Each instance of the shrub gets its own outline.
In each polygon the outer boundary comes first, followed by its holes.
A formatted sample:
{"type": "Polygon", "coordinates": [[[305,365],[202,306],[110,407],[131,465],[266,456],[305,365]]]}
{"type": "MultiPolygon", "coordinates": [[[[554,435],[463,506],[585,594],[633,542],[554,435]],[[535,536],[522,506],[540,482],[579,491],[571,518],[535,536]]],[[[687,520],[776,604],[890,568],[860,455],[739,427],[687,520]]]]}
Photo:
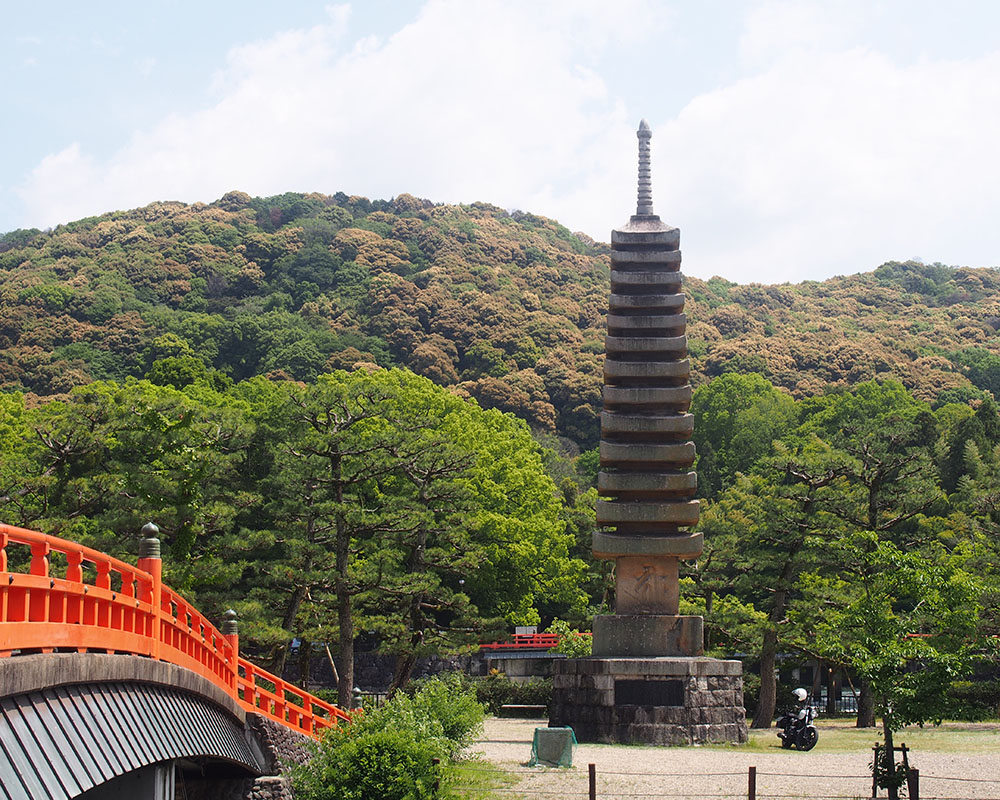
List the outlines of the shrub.
{"type": "Polygon", "coordinates": [[[305,800],[432,800],[437,768],[432,762],[438,752],[432,742],[419,739],[412,730],[402,729],[367,730],[351,732],[352,724],[325,738],[318,748],[310,765],[293,769],[292,778],[295,797],[305,800]]]}
{"type": "Polygon", "coordinates": [[[313,759],[308,765],[291,769],[295,796],[311,800],[421,800],[432,797],[433,788],[440,776],[439,767],[432,763],[434,759],[451,760],[472,741],[483,721],[484,710],[457,675],[429,680],[418,685],[412,696],[400,693],[380,707],[356,714],[352,722],[329,730],[314,750],[313,759]]]}
{"type": "Polygon", "coordinates": [[[481,730],[485,714],[485,709],[457,672],[418,683],[411,701],[413,711],[422,718],[435,720],[439,727],[448,751],[445,755],[452,757],[471,744],[476,734],[481,730]]]}
{"type": "Polygon", "coordinates": [[[568,622],[558,619],[554,619],[547,629],[547,632],[559,634],[559,643],[548,651],[562,654],[569,658],[584,658],[592,655],[592,637],[575,629],[571,628],[568,622]]]}
{"type": "Polygon", "coordinates": [[[949,706],[949,716],[959,720],[980,721],[997,717],[1000,706],[1000,690],[995,680],[979,680],[975,681],[964,680],[952,682],[948,692],[949,706]]]}

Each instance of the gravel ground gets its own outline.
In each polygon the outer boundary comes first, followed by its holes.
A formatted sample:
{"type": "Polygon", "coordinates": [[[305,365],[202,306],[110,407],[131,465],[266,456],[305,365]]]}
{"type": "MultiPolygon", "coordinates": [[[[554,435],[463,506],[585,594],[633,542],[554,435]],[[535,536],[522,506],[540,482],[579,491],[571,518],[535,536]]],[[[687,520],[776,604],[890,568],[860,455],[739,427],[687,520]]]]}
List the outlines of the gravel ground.
{"type": "MultiPolygon", "coordinates": [[[[775,735],[773,746],[763,737],[764,744],[746,748],[663,747],[581,744],[575,749],[572,769],[527,767],[535,727],[545,727],[546,720],[489,719],[482,737],[470,750],[517,776],[516,796],[538,800],[588,797],[588,763],[596,764],[597,797],[603,800],[645,797],[697,800],[747,797],[749,766],[757,767],[757,798],[867,798],[871,796],[870,752],[822,752],[823,726],[817,748],[807,753],[782,750],[775,735]]],[[[920,797],[924,800],[947,798],[974,800],[1000,798],[1000,754],[959,755],[921,751],[912,755],[911,765],[921,771],[920,797]]],[[[496,796],[511,797],[509,790],[496,796]]]]}

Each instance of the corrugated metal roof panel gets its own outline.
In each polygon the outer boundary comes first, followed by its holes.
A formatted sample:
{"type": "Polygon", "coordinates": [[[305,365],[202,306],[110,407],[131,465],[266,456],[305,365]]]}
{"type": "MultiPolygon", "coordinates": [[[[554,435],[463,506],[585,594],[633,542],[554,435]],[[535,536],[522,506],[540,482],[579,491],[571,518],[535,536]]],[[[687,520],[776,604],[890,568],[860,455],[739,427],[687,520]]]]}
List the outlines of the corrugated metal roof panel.
{"type": "Polygon", "coordinates": [[[254,756],[238,723],[220,708],[187,693],[152,684],[108,683],[86,686],[70,685],[0,700],[0,800],[67,800],[112,778],[154,763],[175,758],[206,758],[227,760],[258,774],[263,769],[254,756]]]}
{"type": "MultiPolygon", "coordinates": [[[[13,780],[9,781],[16,793],[18,787],[15,783],[20,783],[27,792],[26,797],[32,798],[36,797],[43,798],[49,796],[47,787],[40,779],[33,767],[32,760],[38,758],[38,754],[34,751],[34,739],[30,732],[30,728],[19,712],[16,701],[12,697],[4,700],[0,707],[0,740],[4,742],[4,747],[14,771],[13,780]]],[[[0,766],[0,783],[8,784],[7,776],[0,766]]]]}
{"type": "Polygon", "coordinates": [[[65,752],[73,754],[67,761],[74,760],[81,765],[83,771],[81,775],[74,775],[73,779],[81,792],[84,785],[103,782],[99,772],[88,757],[82,741],[66,714],[58,698],[51,692],[41,693],[50,717],[50,723],[47,728],[47,732],[52,742],[51,749],[55,752],[65,752]]]}
{"type": "Polygon", "coordinates": [[[57,694],[51,690],[43,693],[51,706],[56,709],[55,717],[57,726],[70,745],[90,784],[96,785],[114,777],[114,772],[103,751],[95,746],[93,740],[87,733],[83,722],[74,711],[74,704],[66,694],[57,694]]]}
{"type": "Polygon", "coordinates": [[[19,713],[27,722],[34,737],[37,750],[45,762],[46,767],[43,774],[51,775],[61,788],[70,796],[78,794],[83,790],[64,760],[58,756],[58,745],[51,732],[55,727],[50,709],[43,697],[37,705],[32,705],[30,698],[23,696],[16,699],[19,713]],[[38,724],[31,724],[32,715],[37,715],[38,724]]]}

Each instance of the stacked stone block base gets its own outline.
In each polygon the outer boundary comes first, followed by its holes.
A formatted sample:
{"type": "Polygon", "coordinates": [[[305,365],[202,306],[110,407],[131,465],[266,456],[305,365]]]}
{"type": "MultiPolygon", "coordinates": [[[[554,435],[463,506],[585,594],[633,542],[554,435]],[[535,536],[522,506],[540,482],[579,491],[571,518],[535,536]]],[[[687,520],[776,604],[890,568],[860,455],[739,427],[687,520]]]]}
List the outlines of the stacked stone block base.
{"type": "Polygon", "coordinates": [[[569,659],[554,663],[554,691],[549,718],[549,726],[571,726],[580,742],[674,745],[729,742],[744,743],[748,737],[742,693],[742,665],[738,662],[699,657],[659,657],[655,658],[601,658],[569,659]]]}

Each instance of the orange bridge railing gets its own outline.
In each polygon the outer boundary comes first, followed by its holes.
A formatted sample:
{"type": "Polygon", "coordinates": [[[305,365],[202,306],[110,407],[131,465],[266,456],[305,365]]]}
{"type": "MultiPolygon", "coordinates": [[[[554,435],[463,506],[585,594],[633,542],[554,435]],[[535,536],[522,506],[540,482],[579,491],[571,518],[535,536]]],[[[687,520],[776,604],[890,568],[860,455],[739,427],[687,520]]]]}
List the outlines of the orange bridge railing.
{"type": "Polygon", "coordinates": [[[0,523],[0,658],[22,653],[89,652],[129,653],[159,659],[189,669],[224,690],[246,709],[313,737],[342,720],[351,719],[344,711],[260,668],[239,655],[239,637],[232,619],[223,624],[224,634],[172,589],[163,584],[158,539],[145,538],[136,566],[70,541],[0,523]]]}
{"type": "MultiPolygon", "coordinates": [[[[533,634],[515,634],[510,640],[502,642],[482,643],[479,646],[480,651],[496,651],[500,652],[517,651],[547,651],[556,646],[560,643],[560,634],[554,633],[535,633],[533,634]]],[[[579,632],[579,636],[591,636],[591,632],[579,632]]]]}

